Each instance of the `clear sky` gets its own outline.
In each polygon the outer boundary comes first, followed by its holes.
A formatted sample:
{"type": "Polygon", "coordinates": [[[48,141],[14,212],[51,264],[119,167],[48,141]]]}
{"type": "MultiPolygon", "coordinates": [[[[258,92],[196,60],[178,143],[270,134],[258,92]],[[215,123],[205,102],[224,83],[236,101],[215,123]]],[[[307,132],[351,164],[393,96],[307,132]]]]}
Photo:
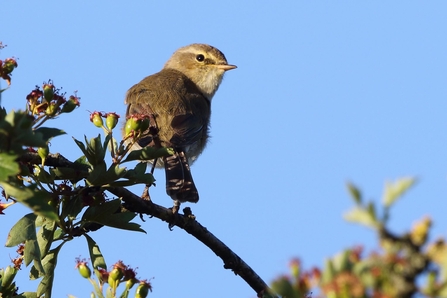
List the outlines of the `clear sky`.
{"type": "MultiPolygon", "coordinates": [[[[49,79],[69,94],[78,89],[82,105],[77,111],[50,124],[63,126],[68,134],[53,140],[50,150],[74,159],[81,155],[71,138],[95,137],[100,131],[89,122],[89,110],[125,113],[124,97],[126,90],[146,76],[158,71],[177,48],[192,43],[208,43],[220,49],[237,69],[228,72],[212,103],[212,141],[192,170],[201,198],[198,204],[191,206],[197,220],[235,251],[268,283],[280,274],[288,272],[287,264],[291,257],[301,257],[305,267],[323,264],[326,258],[352,245],[365,244],[368,250],[376,248],[374,234],[368,229],[345,222],[341,215],[353,206],[344,184],[350,180],[359,186],[367,198],[379,202],[385,181],[405,176],[418,176],[418,184],[392,209],[391,226],[394,232],[402,232],[424,215],[431,215],[434,221],[433,238],[447,235],[447,139],[447,2],[443,1],[173,1],[92,1],[78,5],[73,1],[23,2],[6,0],[2,4],[0,41],[9,46],[0,52],[1,57],[17,56],[19,65],[13,75],[12,88],[3,94],[2,102],[8,110],[24,107],[25,97],[34,87],[49,79]]],[[[106,228],[90,235],[99,243],[109,265],[120,259],[127,264],[138,267],[138,277],[153,278],[154,297],[255,297],[255,293],[238,277],[223,268],[222,261],[198,241],[178,228],[170,232],[165,223],[149,218],[141,223],[147,234],[127,232],[106,228]]],[[[64,247],[58,265],[54,297],[87,297],[92,288],[74,269],[76,256],[89,257],[85,239],[79,238],[64,247]]],[[[7,215],[0,217],[1,227],[0,239],[6,240],[7,231],[25,210],[18,206],[7,210],[7,215]]],[[[170,207],[171,201],[164,191],[164,172],[156,171],[157,187],[151,192],[154,202],[170,207]]],[[[15,253],[12,249],[1,255],[0,266],[6,266],[15,253]]],[[[34,290],[37,283],[20,282],[20,290],[34,290]]],[[[28,275],[28,268],[20,272],[22,282],[28,275]]],[[[143,187],[133,189],[139,194],[143,187]]]]}

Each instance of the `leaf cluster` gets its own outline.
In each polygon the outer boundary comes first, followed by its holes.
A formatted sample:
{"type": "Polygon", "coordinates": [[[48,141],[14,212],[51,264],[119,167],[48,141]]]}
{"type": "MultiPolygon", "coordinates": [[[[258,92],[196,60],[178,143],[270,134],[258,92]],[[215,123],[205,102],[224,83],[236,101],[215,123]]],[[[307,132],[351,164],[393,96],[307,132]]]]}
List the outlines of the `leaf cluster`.
{"type": "MultiPolygon", "coordinates": [[[[106,269],[106,265],[98,246],[88,234],[104,226],[134,231],[144,232],[139,225],[132,221],[137,214],[124,209],[120,198],[107,198],[107,188],[139,184],[152,185],[155,181],[151,173],[146,173],[147,160],[169,155],[172,151],[168,148],[146,149],[131,151],[130,146],[138,140],[132,139],[127,143],[121,141],[119,145],[113,137],[112,129],[104,130],[106,135],[103,141],[100,135],[89,140],[85,137],[84,143],[75,139],[74,142],[83,154],[74,162],[67,161],[57,154],[51,154],[49,145],[51,140],[66,133],[59,128],[42,127],[43,123],[71,110],[63,106],[67,101],[51,83],[43,86],[44,92],[38,92],[38,88],[32,91],[27,99],[27,109],[7,113],[5,109],[0,107],[0,183],[5,199],[11,203],[0,203],[0,214],[4,214],[5,209],[17,202],[30,208],[31,212],[22,217],[10,230],[6,244],[7,247],[22,246],[21,252],[16,260],[17,267],[31,265],[30,274],[31,279],[41,279],[37,291],[32,293],[21,293],[22,297],[51,297],[54,276],[58,255],[64,244],[82,235],[86,237],[94,270],[106,269]],[[142,160],[134,168],[128,169],[121,163],[142,160]],[[110,150],[112,163],[107,166],[106,155],[110,150]],[[50,105],[56,108],[49,111],[50,105]]],[[[9,268],[3,277],[5,285],[0,288],[0,294],[7,298],[15,292],[15,284],[5,280],[13,280],[16,272],[9,268]]],[[[74,107],[79,104],[77,96],[74,107]]],[[[72,95],[69,100],[74,100],[72,95]]]]}

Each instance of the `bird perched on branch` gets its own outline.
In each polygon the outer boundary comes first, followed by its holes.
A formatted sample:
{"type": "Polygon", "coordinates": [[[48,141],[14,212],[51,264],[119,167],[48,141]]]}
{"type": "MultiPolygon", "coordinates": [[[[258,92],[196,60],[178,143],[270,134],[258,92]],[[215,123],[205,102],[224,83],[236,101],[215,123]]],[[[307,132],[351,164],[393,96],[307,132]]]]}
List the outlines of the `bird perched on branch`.
{"type": "Polygon", "coordinates": [[[167,62],[161,71],[145,78],[140,82],[129,89],[126,95],[125,102],[128,106],[126,116],[137,115],[149,116],[151,129],[158,131],[157,135],[140,139],[131,149],[139,149],[149,146],[173,147],[175,154],[152,162],[158,167],[164,167],[166,174],[166,192],[174,201],[174,208],[176,213],[181,202],[197,202],[200,198],[191,174],[190,166],[204,150],[208,140],[211,109],[211,101],[221,82],[226,71],[236,68],[236,66],[228,64],[224,54],[216,48],[205,44],[191,44],[177,50],[167,62]]]}

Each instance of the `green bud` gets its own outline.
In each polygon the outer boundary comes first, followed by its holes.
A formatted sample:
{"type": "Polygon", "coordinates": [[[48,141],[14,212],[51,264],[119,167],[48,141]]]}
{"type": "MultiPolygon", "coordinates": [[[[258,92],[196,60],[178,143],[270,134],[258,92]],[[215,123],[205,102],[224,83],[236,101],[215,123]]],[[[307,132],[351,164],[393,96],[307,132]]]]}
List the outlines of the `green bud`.
{"type": "Polygon", "coordinates": [[[53,100],[54,94],[54,86],[51,84],[44,84],[43,87],[44,100],[48,102],[51,102],[49,101],[53,100]]]}
{"type": "Polygon", "coordinates": [[[120,116],[113,112],[111,113],[107,113],[106,116],[106,127],[110,130],[111,130],[117,126],[118,120],[120,116]]]}
{"type": "Polygon", "coordinates": [[[85,264],[87,263],[82,262],[80,263],[79,263],[77,267],[79,272],[81,276],[87,279],[88,277],[89,279],[91,275],[91,271],[90,268],[85,264]]]}
{"type": "Polygon", "coordinates": [[[103,127],[103,124],[102,113],[96,111],[92,113],[91,113],[90,117],[90,121],[97,127],[103,127]]]}
{"type": "Polygon", "coordinates": [[[137,132],[137,134],[145,131],[149,128],[150,122],[150,120],[148,116],[135,114],[136,115],[131,115],[128,119],[125,126],[125,136],[127,136],[133,131],[137,132]]]}
{"type": "Polygon", "coordinates": [[[137,131],[139,128],[138,117],[136,116],[130,116],[127,120],[125,126],[125,134],[126,138],[132,131],[137,131]]]}
{"type": "Polygon", "coordinates": [[[132,278],[126,281],[126,287],[127,289],[131,289],[138,280],[134,278],[132,278]]]}
{"type": "Polygon", "coordinates": [[[45,112],[46,115],[49,116],[53,116],[57,113],[58,109],[58,105],[54,103],[49,103],[47,108],[45,112]]]}
{"type": "Polygon", "coordinates": [[[146,298],[148,295],[149,291],[151,288],[149,284],[145,282],[141,282],[137,288],[136,290],[135,297],[136,298],[146,298]]]}
{"type": "MultiPolygon", "coordinates": [[[[13,70],[13,69],[17,67],[18,65],[15,59],[13,58],[8,58],[4,60],[3,64],[0,64],[4,73],[6,74],[10,74],[13,70]]],[[[1,63],[1,59],[0,61],[1,63]]]]}
{"type": "Polygon", "coordinates": [[[109,284],[114,284],[112,283],[120,280],[123,276],[124,275],[121,269],[117,268],[114,268],[111,272],[110,270],[108,281],[109,279],[109,284]],[[110,282],[111,280],[112,282],[110,282]]]}
{"type": "Polygon", "coordinates": [[[139,119],[141,124],[140,123],[140,128],[139,128],[141,132],[142,132],[146,131],[149,127],[150,123],[150,121],[149,117],[145,116],[144,116],[139,119]]]}
{"type": "Polygon", "coordinates": [[[38,148],[37,152],[38,154],[41,158],[42,162],[42,166],[44,166],[45,162],[46,159],[49,154],[49,149],[48,144],[47,146],[38,148]]]}
{"type": "Polygon", "coordinates": [[[70,96],[69,100],[64,104],[62,108],[61,113],[68,113],[72,112],[75,108],[80,106],[80,103],[78,98],[72,95],[73,96],[70,96]]]}

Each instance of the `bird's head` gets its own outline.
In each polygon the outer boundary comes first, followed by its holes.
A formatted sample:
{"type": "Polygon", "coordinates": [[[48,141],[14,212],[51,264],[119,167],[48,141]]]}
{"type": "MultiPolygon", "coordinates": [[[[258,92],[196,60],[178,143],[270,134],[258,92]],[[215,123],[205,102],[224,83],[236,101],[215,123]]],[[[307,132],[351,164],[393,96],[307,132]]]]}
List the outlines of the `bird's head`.
{"type": "Polygon", "coordinates": [[[228,64],[224,54],[216,48],[205,44],[192,44],[181,48],[176,51],[167,62],[164,67],[165,69],[169,68],[174,69],[183,73],[193,82],[194,82],[204,95],[211,101],[221,82],[226,71],[236,68],[236,66],[228,64]]]}

